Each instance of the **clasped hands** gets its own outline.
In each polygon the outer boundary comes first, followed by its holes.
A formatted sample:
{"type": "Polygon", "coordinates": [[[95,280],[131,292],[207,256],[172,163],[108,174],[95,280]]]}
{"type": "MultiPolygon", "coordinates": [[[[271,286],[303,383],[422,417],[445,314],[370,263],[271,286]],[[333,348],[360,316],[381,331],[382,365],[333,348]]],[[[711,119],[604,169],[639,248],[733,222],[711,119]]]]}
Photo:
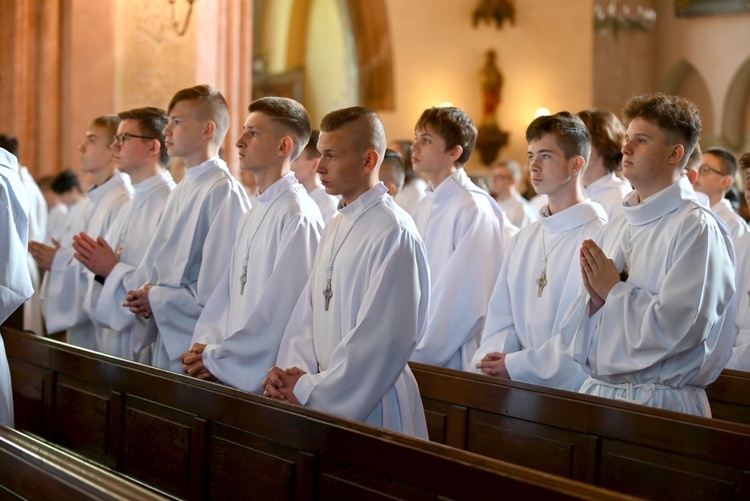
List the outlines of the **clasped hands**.
{"type": "Polygon", "coordinates": [[[203,343],[195,343],[189,351],[181,356],[181,360],[183,364],[183,369],[187,374],[203,380],[212,381],[217,381],[217,379],[205,366],[203,362],[203,353],[207,345],[203,343]]]}
{"type": "Polygon", "coordinates": [[[297,367],[294,367],[283,370],[279,367],[275,366],[268,371],[268,376],[263,382],[264,396],[296,404],[300,404],[293,391],[300,377],[307,373],[297,367]]]}
{"type": "Polygon", "coordinates": [[[141,289],[128,291],[123,306],[128,307],[130,311],[147,319],[151,317],[152,313],[148,295],[152,285],[150,284],[145,284],[141,289]]]}

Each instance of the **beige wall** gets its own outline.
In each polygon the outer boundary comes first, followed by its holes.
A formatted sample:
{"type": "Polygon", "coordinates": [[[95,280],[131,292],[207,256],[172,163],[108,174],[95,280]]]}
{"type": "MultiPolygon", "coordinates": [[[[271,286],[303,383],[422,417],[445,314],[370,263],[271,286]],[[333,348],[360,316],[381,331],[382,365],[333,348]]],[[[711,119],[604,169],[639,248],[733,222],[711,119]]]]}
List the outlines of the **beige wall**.
{"type": "MultiPolygon", "coordinates": [[[[593,65],[592,0],[561,1],[531,0],[516,1],[516,25],[505,24],[501,30],[487,24],[474,29],[471,21],[476,2],[457,2],[453,0],[432,0],[428,2],[387,0],[394,48],[396,91],[396,112],[381,112],[389,138],[412,138],[414,124],[424,109],[448,101],[468,112],[476,120],[481,119],[482,106],[479,72],[484,63],[486,50],[493,49],[497,52],[497,64],[505,77],[498,114],[500,127],[510,133],[510,143],[501,155],[522,161],[526,156],[525,128],[532,119],[536,107],[547,107],[553,112],[565,110],[578,111],[592,105],[593,83],[593,65]]],[[[478,156],[474,155],[467,168],[477,168],[478,156]]]]}

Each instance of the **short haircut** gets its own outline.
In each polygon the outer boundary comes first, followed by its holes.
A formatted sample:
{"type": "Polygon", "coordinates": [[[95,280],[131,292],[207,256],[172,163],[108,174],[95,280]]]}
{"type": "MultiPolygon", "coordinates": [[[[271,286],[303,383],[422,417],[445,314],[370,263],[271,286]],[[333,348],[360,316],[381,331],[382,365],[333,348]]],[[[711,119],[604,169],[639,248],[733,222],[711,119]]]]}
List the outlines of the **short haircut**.
{"type": "Polygon", "coordinates": [[[701,163],[702,152],[701,149],[700,144],[696,144],[696,145],[689,157],[684,169],[689,170],[693,170],[698,171],[701,163]]]}
{"type": "Polygon", "coordinates": [[[741,156],[739,160],[739,165],[742,170],[750,169],[750,152],[746,152],[741,156]]]}
{"type": "Polygon", "coordinates": [[[502,160],[495,163],[494,167],[506,167],[511,176],[516,183],[520,180],[521,172],[519,163],[514,160],[510,159],[511,160],[502,160]]]}
{"type": "Polygon", "coordinates": [[[587,128],[591,137],[591,145],[602,159],[605,167],[610,172],[616,172],[621,170],[622,152],[626,130],[623,124],[615,114],[609,111],[596,109],[595,108],[582,111],[578,113],[578,117],[583,121],[587,128]]]}
{"type": "Polygon", "coordinates": [[[52,191],[52,184],[56,176],[47,175],[49,176],[44,176],[38,179],[36,182],[41,191],[52,191]]]}
{"type": "Polygon", "coordinates": [[[576,156],[583,157],[587,166],[590,155],[591,139],[588,130],[581,119],[568,112],[560,112],[553,115],[536,117],[526,129],[526,139],[529,143],[539,140],[546,134],[554,134],[556,142],[568,160],[576,156]]]}
{"type": "Polygon", "coordinates": [[[397,151],[390,149],[386,149],[381,167],[380,173],[381,179],[384,177],[396,186],[396,192],[400,192],[403,187],[405,180],[405,170],[402,155],[397,151]]]}
{"type": "Polygon", "coordinates": [[[717,147],[713,147],[706,150],[703,154],[710,154],[716,156],[721,161],[722,169],[725,173],[733,178],[736,174],[737,170],[737,159],[732,153],[725,149],[717,147]]]}
{"type": "Polygon", "coordinates": [[[79,181],[75,173],[71,169],[67,169],[56,176],[51,185],[52,190],[57,194],[62,194],[76,188],[79,192],[82,192],[79,181]]]}
{"type": "Polygon", "coordinates": [[[446,152],[459,144],[463,150],[461,155],[456,161],[456,166],[462,166],[467,162],[475,147],[478,133],[477,129],[471,117],[457,107],[433,107],[424,111],[415,126],[415,130],[427,130],[428,127],[442,138],[446,144],[446,152]]]}
{"type": "Polygon", "coordinates": [[[698,141],[702,130],[702,125],[699,111],[695,104],[685,98],[656,93],[633,97],[628,100],[623,111],[624,122],[629,123],[636,118],[642,118],[656,125],[665,132],[669,140],[683,145],[685,152],[683,159],[683,167],[698,141]]]}
{"type": "Polygon", "coordinates": [[[303,150],[310,139],[311,131],[311,125],[309,115],[303,106],[295,100],[282,97],[263,97],[252,102],[248,108],[248,112],[258,112],[265,115],[275,122],[279,123],[291,135],[294,145],[291,155],[291,160],[295,160],[303,150]]]}
{"type": "Polygon", "coordinates": [[[198,106],[198,115],[200,120],[212,121],[215,125],[215,143],[221,145],[229,129],[229,112],[227,103],[223,95],[217,90],[206,84],[195,86],[178,91],[171,100],[167,110],[168,115],[179,101],[194,101],[198,106]]]}
{"type": "Polygon", "coordinates": [[[321,132],[332,132],[344,126],[358,121],[362,121],[368,125],[368,137],[352,137],[355,146],[362,149],[374,149],[377,153],[379,158],[378,167],[382,161],[387,145],[385,130],[381,121],[377,114],[372,110],[367,107],[356,106],[333,111],[325,115],[321,121],[320,128],[321,132]],[[364,143],[360,142],[364,139],[364,143]]]}
{"type": "Polygon", "coordinates": [[[89,127],[98,127],[107,130],[108,138],[107,147],[114,141],[114,137],[117,133],[117,129],[120,122],[120,118],[116,115],[103,115],[105,116],[96,117],[90,122],[89,127]]]}
{"type": "Polygon", "coordinates": [[[146,107],[142,108],[137,108],[118,113],[118,117],[122,120],[130,119],[138,121],[139,134],[158,139],[160,144],[160,156],[159,161],[162,166],[166,166],[169,162],[169,157],[165,143],[165,137],[163,131],[167,124],[168,120],[166,112],[160,108],[152,107],[146,107]]]}
{"type": "Polygon", "coordinates": [[[17,157],[18,157],[18,151],[19,147],[17,138],[11,134],[2,134],[0,137],[0,147],[6,150],[10,153],[17,157]]]}
{"type": "Polygon", "coordinates": [[[320,131],[316,130],[312,130],[308,141],[303,151],[309,160],[311,159],[320,157],[320,153],[317,149],[317,145],[319,137],[320,131]]]}

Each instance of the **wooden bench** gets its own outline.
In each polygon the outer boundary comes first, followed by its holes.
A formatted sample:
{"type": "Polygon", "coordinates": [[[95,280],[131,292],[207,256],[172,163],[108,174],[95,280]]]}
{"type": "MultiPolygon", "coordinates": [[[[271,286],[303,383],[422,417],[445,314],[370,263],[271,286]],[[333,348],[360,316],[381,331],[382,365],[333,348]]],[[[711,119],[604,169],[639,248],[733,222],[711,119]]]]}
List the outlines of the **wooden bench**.
{"type": "Polygon", "coordinates": [[[155,492],[124,479],[104,469],[40,440],[10,428],[0,426],[0,493],[0,497],[4,498],[11,494],[21,499],[36,500],[62,499],[123,500],[161,500],[167,498],[155,492]]]}
{"type": "Polygon", "coordinates": [[[17,427],[28,430],[125,475],[138,480],[172,496],[191,499],[472,499],[495,495],[510,499],[625,499],[620,495],[592,486],[376,428],[179,375],[72,347],[66,344],[10,330],[2,330],[12,374],[17,427]]]}
{"type": "Polygon", "coordinates": [[[431,440],[455,447],[561,476],[595,484],[608,489],[654,499],[750,499],[750,426],[685,415],[622,402],[420,364],[411,364],[419,385],[426,413],[431,440]]]}
{"type": "Polygon", "coordinates": [[[707,387],[706,391],[712,411],[713,418],[750,425],[750,373],[741,371],[725,369],[716,381],[707,387]]]}

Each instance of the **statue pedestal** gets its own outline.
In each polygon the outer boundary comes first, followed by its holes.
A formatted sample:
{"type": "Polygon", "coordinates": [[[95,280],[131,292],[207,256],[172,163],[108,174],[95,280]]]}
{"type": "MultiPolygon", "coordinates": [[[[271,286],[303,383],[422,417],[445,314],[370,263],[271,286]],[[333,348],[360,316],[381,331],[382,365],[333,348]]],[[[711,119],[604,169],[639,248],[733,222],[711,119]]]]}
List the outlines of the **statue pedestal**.
{"type": "Polygon", "coordinates": [[[489,167],[496,160],[501,149],[507,145],[509,134],[501,130],[495,122],[481,124],[478,128],[478,134],[476,148],[480,155],[482,164],[489,167]]]}

